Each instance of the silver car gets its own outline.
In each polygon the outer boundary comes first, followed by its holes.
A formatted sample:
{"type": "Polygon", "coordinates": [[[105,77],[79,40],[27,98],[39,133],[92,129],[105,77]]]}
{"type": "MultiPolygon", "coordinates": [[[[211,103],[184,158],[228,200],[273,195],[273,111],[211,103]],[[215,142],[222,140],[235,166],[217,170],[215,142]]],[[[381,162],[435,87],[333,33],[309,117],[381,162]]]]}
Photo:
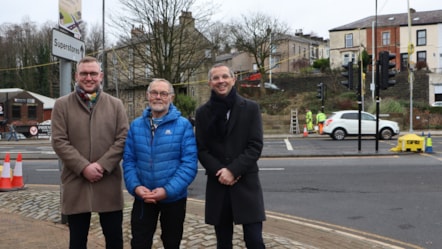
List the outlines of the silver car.
{"type": "MultiPolygon", "coordinates": [[[[359,111],[355,110],[348,110],[342,111],[333,112],[331,116],[326,120],[324,124],[323,133],[328,135],[332,138],[336,140],[343,140],[347,136],[358,136],[358,129],[359,111]]],[[[379,119],[379,138],[382,139],[389,140],[394,136],[399,134],[400,130],[399,126],[397,122],[379,119]]],[[[368,135],[372,136],[376,136],[376,116],[366,112],[361,112],[361,135],[366,136],[368,135]]]]}

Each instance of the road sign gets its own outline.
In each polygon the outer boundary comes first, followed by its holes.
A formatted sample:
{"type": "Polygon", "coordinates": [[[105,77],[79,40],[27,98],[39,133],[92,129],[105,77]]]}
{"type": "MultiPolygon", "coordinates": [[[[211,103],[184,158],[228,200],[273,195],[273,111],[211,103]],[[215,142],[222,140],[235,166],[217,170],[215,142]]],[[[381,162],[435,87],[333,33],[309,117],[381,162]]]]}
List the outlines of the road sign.
{"type": "Polygon", "coordinates": [[[34,136],[38,134],[38,128],[35,126],[31,126],[29,130],[30,134],[34,136]]]}
{"type": "Polygon", "coordinates": [[[52,36],[52,55],[58,57],[68,60],[79,62],[78,61],[85,56],[85,46],[83,41],[75,38],[56,29],[53,29],[52,36]]]}

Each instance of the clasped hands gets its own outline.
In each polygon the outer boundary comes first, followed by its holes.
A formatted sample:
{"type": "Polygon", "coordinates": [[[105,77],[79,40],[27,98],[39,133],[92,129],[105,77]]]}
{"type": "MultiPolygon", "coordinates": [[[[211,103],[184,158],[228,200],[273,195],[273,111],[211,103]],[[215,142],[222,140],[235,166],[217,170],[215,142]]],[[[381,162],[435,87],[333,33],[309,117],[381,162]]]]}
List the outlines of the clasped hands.
{"type": "Polygon", "coordinates": [[[160,201],[166,198],[167,196],[167,194],[164,188],[161,187],[151,190],[143,186],[139,186],[135,188],[135,192],[138,196],[142,198],[145,203],[151,203],[155,204],[160,201]]]}
{"type": "Polygon", "coordinates": [[[85,178],[92,183],[100,181],[103,177],[104,171],[105,171],[103,167],[99,164],[95,162],[90,164],[83,169],[82,173],[85,178]]]}
{"type": "Polygon", "coordinates": [[[224,185],[232,186],[236,183],[237,183],[241,176],[240,176],[236,178],[234,176],[231,172],[231,171],[226,168],[223,168],[219,170],[218,171],[216,174],[217,177],[219,182],[224,185]]]}

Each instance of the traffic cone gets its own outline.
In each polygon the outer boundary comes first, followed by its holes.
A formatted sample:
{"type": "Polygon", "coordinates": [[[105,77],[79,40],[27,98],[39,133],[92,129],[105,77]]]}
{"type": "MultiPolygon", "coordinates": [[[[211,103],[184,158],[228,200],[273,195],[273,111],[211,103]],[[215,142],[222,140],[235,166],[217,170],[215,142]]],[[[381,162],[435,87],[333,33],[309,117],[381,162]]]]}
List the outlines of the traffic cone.
{"type": "Polygon", "coordinates": [[[10,155],[8,152],[5,156],[2,173],[1,175],[0,182],[0,191],[8,191],[13,189],[12,186],[11,181],[10,162],[10,155]]]}
{"type": "Polygon", "coordinates": [[[306,125],[304,125],[303,136],[303,137],[307,137],[308,135],[308,133],[306,125]]]}
{"type": "Polygon", "coordinates": [[[431,134],[429,133],[428,132],[428,136],[426,140],[425,148],[425,152],[428,153],[433,153],[432,147],[432,143],[431,134]]]}
{"type": "Polygon", "coordinates": [[[15,164],[12,181],[11,184],[13,188],[21,189],[24,188],[23,178],[22,167],[22,154],[20,153],[18,153],[17,158],[15,164]]]}

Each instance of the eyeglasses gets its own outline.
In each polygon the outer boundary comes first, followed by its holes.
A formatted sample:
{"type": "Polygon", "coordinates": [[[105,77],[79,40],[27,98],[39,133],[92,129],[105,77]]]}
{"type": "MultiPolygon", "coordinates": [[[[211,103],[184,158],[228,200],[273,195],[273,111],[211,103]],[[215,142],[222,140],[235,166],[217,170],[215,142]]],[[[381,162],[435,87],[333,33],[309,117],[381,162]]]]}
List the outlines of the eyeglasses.
{"type": "Polygon", "coordinates": [[[88,76],[88,74],[91,78],[95,78],[94,79],[98,77],[100,73],[98,72],[80,72],[79,75],[82,78],[87,78],[88,76]]]}
{"type": "Polygon", "coordinates": [[[168,94],[172,94],[174,93],[170,93],[166,91],[162,91],[158,92],[158,91],[153,90],[148,92],[150,97],[153,98],[157,97],[159,95],[160,97],[165,99],[166,98],[170,95],[168,94]]]}
{"type": "Polygon", "coordinates": [[[218,81],[222,79],[222,80],[226,80],[230,78],[231,78],[231,76],[227,74],[222,74],[224,75],[218,76],[220,75],[212,76],[210,80],[213,81],[218,81]]]}

